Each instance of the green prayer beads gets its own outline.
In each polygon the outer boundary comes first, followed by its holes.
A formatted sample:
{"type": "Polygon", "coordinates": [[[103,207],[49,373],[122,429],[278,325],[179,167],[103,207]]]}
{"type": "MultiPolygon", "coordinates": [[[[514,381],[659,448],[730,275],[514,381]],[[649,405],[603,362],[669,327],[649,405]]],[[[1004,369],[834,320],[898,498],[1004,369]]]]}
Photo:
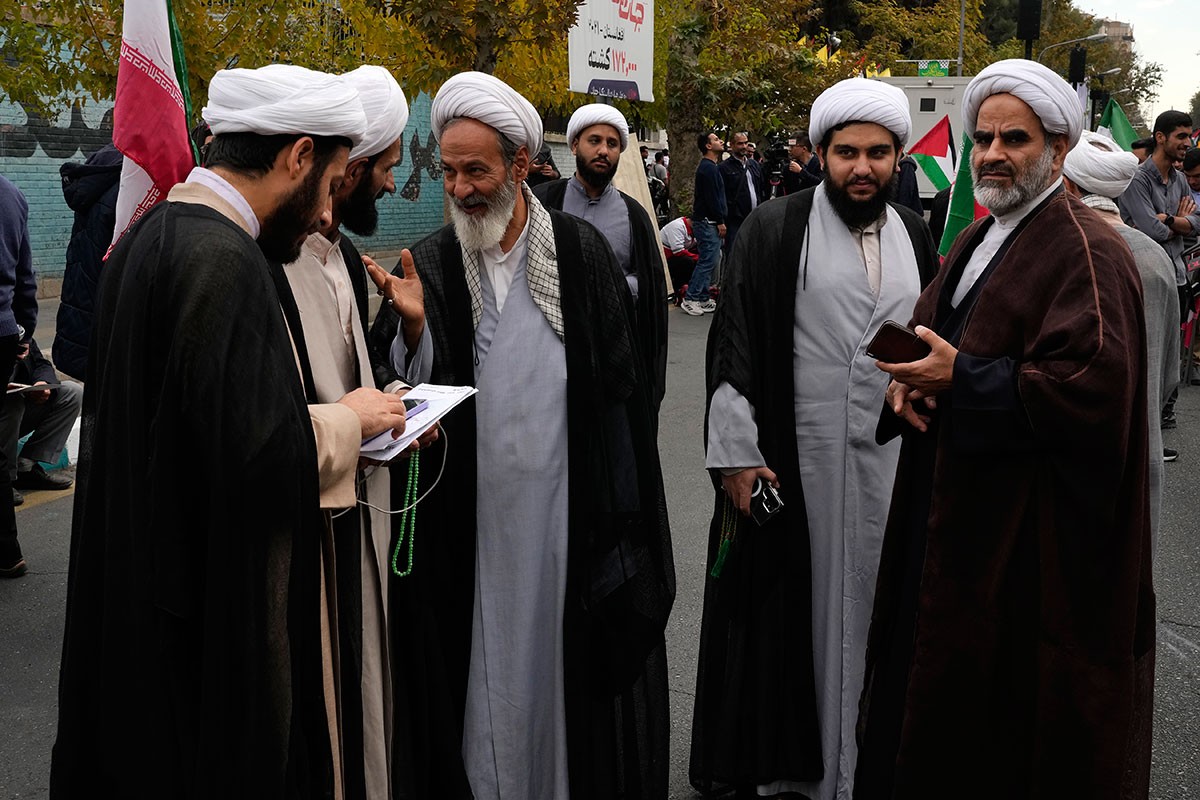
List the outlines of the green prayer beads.
{"type": "Polygon", "coordinates": [[[415,540],[415,530],[417,509],[416,504],[419,480],[420,451],[416,451],[410,456],[406,487],[395,548],[391,561],[391,566],[394,576],[405,577],[411,575],[413,568],[413,556],[415,540]],[[407,561],[403,572],[399,567],[401,552],[407,548],[407,561]]]}

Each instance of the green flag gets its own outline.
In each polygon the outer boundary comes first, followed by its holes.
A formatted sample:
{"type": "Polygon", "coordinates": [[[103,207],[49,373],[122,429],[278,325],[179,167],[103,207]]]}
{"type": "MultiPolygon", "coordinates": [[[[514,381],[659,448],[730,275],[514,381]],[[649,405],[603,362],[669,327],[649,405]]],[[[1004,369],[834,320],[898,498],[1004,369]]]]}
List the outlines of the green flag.
{"type": "Polygon", "coordinates": [[[1139,138],[1119,104],[1111,96],[1101,116],[1096,131],[1110,137],[1126,151],[1130,151],[1132,143],[1139,138]]]}
{"type": "Polygon", "coordinates": [[[951,190],[951,198],[942,238],[938,250],[942,258],[948,254],[957,236],[977,218],[986,214],[986,210],[976,204],[974,196],[970,157],[973,145],[972,138],[964,133],[960,160],[956,178],[951,190]]]}

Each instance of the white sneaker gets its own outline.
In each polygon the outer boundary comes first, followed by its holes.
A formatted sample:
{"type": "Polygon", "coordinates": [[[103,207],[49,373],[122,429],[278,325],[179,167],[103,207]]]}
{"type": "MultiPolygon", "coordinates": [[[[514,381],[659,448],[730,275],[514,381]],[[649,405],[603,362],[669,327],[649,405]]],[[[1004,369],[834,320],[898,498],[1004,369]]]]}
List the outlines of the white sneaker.
{"type": "Polygon", "coordinates": [[[689,315],[694,316],[702,316],[705,312],[703,308],[703,304],[692,300],[684,299],[680,306],[683,311],[689,315]]]}
{"type": "Polygon", "coordinates": [[[715,312],[717,305],[715,301],[710,299],[698,304],[697,304],[702,313],[711,313],[715,312]]]}

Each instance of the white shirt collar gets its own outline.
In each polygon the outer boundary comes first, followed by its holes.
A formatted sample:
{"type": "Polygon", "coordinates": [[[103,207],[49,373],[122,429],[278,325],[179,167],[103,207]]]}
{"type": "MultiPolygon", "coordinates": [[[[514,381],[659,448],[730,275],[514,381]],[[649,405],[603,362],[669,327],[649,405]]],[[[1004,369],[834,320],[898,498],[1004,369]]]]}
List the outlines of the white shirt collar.
{"type": "Polygon", "coordinates": [[[261,226],[252,208],[247,200],[232,184],[215,172],[202,167],[194,167],[186,178],[185,183],[196,183],[207,187],[216,193],[233,207],[243,218],[252,237],[256,239],[261,232],[261,226]]]}

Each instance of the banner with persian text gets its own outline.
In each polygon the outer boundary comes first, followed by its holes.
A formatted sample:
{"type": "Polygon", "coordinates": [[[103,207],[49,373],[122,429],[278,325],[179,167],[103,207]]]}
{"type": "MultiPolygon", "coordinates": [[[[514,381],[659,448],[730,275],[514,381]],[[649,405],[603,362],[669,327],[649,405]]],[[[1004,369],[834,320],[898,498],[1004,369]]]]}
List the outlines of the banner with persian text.
{"type": "Polygon", "coordinates": [[[653,0],[588,0],[579,6],[577,22],[569,33],[570,90],[603,97],[617,97],[632,100],[653,101],[654,33],[653,0]]]}

